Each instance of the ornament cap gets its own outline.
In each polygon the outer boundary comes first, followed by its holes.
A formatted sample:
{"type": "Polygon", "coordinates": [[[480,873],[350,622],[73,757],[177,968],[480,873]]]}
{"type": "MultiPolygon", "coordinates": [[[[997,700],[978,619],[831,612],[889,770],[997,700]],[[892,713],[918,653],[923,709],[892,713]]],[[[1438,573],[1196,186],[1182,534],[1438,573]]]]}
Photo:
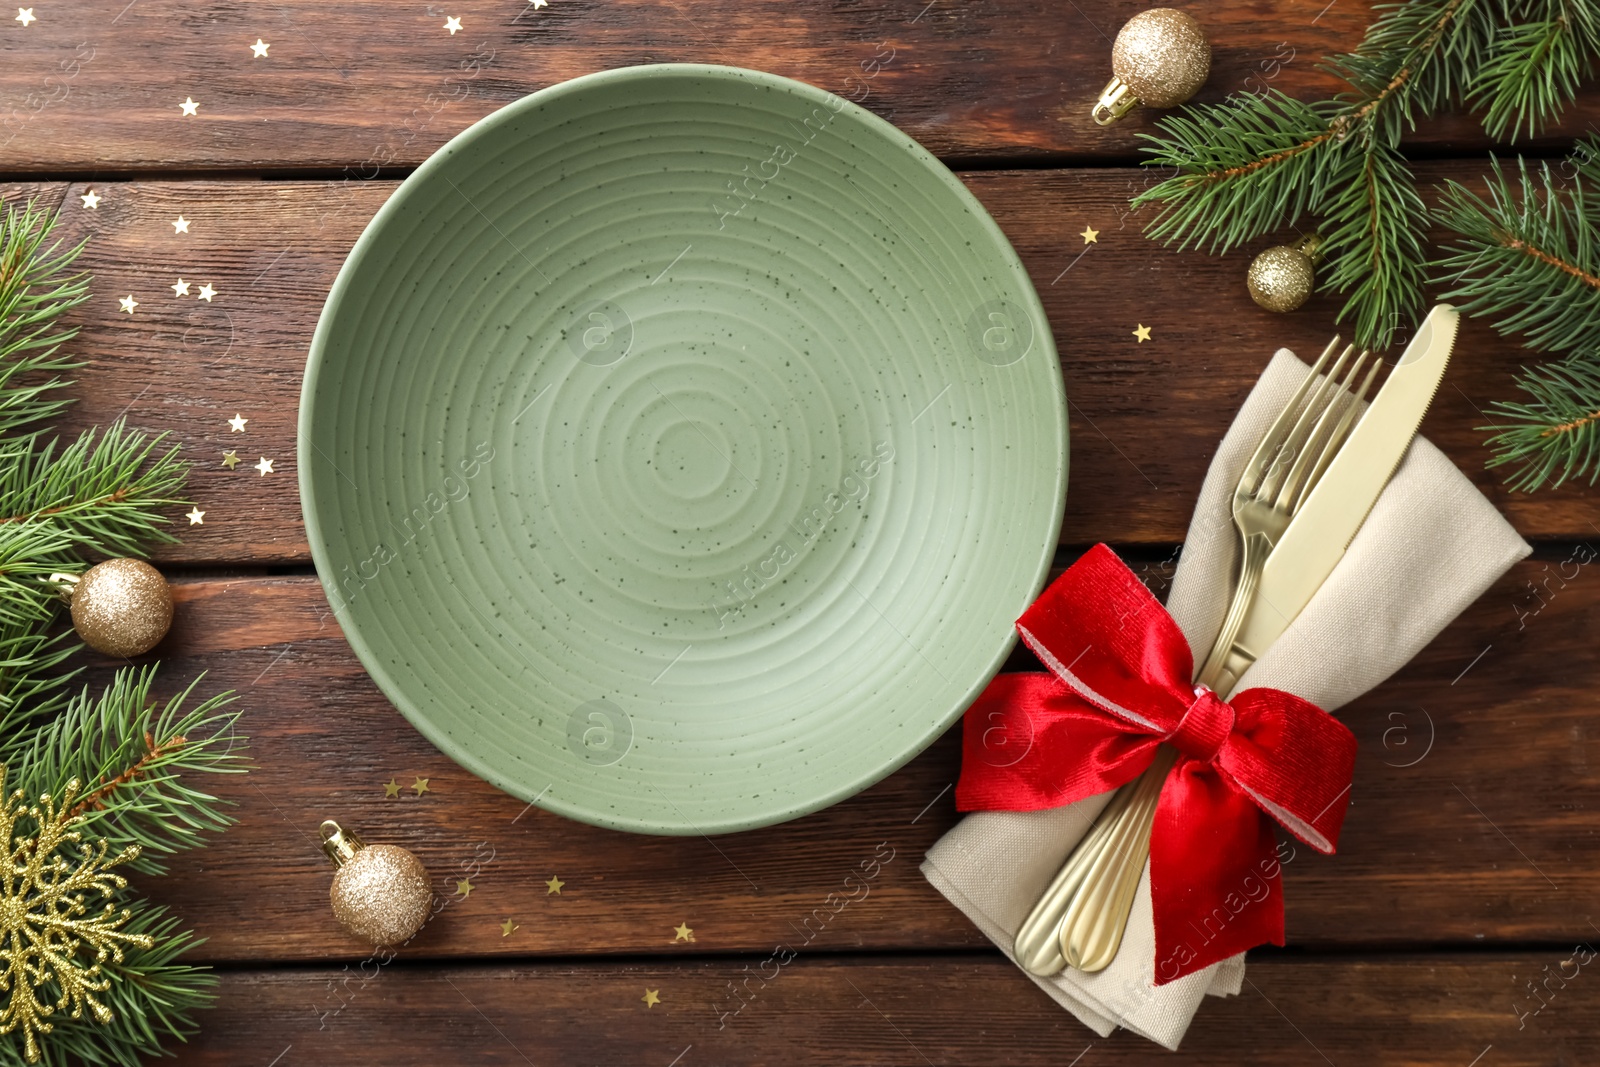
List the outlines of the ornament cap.
{"type": "Polygon", "coordinates": [[[1109,125],[1119,120],[1139,105],[1139,101],[1131,86],[1119,76],[1113,76],[1102,91],[1091,113],[1096,123],[1103,126],[1109,125]]]}
{"type": "Polygon", "coordinates": [[[1319,265],[1323,258],[1321,251],[1324,241],[1320,234],[1313,232],[1306,236],[1295,246],[1295,250],[1306,256],[1315,265],[1319,265]]]}
{"type": "Polygon", "coordinates": [[[329,819],[322,822],[320,829],[323,839],[321,848],[336,868],[341,867],[348,862],[361,850],[367,846],[363,839],[352,830],[345,829],[336,821],[329,819]]]}
{"type": "Polygon", "coordinates": [[[70,603],[74,592],[81,581],[81,575],[73,573],[61,572],[55,572],[40,580],[50,587],[64,601],[70,603]]]}

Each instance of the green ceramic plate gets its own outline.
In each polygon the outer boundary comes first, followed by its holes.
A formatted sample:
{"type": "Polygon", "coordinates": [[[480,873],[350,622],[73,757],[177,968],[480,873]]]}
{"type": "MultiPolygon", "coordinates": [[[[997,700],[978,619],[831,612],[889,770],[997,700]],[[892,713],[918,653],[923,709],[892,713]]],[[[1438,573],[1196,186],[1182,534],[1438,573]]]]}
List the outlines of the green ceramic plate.
{"type": "Polygon", "coordinates": [[[772,824],[838,802],[898,768],[950,726],[998,668],[1013,642],[1012,623],[1039,590],[1056,543],[1066,484],[1067,417],[1052,335],[1025,270],[993,221],[953,175],[901,131],[831,93],[765,73],[717,66],[663,65],[608,71],[542,90],[474,124],[424,163],[376,214],[336,279],[312,342],[299,421],[299,468],[307,531],[320,577],[349,641],[382,690],[429,740],[476,775],[544,808],[599,825],[655,833],[712,833],[772,824]]]}

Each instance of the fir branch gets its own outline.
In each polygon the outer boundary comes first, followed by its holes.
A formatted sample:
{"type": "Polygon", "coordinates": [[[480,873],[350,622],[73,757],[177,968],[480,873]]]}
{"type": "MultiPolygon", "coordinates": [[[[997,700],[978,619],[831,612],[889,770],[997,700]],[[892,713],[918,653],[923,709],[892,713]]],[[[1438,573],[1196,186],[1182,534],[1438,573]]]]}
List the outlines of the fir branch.
{"type": "Polygon", "coordinates": [[[1531,347],[1554,352],[1600,351],[1600,241],[1596,235],[1595,217],[1600,211],[1600,197],[1585,191],[1584,177],[1600,178],[1592,157],[1600,148],[1600,141],[1590,140],[1574,158],[1579,180],[1563,191],[1547,163],[1531,168],[1519,159],[1514,183],[1494,158],[1485,199],[1456,181],[1446,183],[1436,218],[1458,237],[1441,248],[1445,255],[1430,264],[1437,284],[1450,287],[1443,298],[1458,301],[1468,313],[1496,316],[1495,327],[1503,333],[1524,332],[1531,347]]]}
{"type": "Polygon", "coordinates": [[[1308,214],[1321,220],[1325,266],[1321,287],[1347,296],[1339,318],[1353,317],[1357,343],[1382,348],[1424,305],[1426,211],[1399,150],[1401,135],[1424,117],[1469,98],[1485,104],[1490,129],[1521,125],[1533,130],[1554,115],[1593,63],[1600,19],[1593,0],[1410,0],[1384,5],[1356,52],[1328,58],[1321,66],[1345,80],[1351,88],[1332,100],[1307,105],[1273,92],[1164,116],[1147,140],[1148,165],[1176,168],[1177,174],[1135,198],[1133,205],[1160,204],[1146,231],[1166,243],[1223,253],[1271,231],[1291,227],[1308,214]]]}
{"type": "Polygon", "coordinates": [[[113,850],[136,844],[144,851],[129,869],[162,874],[165,869],[160,857],[200,845],[204,834],[226,828],[233,820],[217,797],[185,784],[181,776],[194,773],[243,773],[245,740],[234,732],[238,714],[221,710],[235,698],[229,693],[211,697],[185,711],[199,678],[158,710],[149,693],[156,671],[151,665],[118,670],[109,686],[96,699],[85,689],[53,720],[20,737],[0,738],[0,761],[9,765],[17,780],[31,793],[58,793],[74,778],[84,784],[82,833],[108,839],[113,850]]]}
{"type": "Polygon", "coordinates": [[[1141,134],[1150,144],[1146,166],[1174,169],[1179,173],[1138,195],[1133,202],[1135,209],[1151,202],[1162,206],[1146,228],[1149,236],[1182,249],[1192,244],[1220,254],[1280,227],[1292,226],[1306,210],[1316,186],[1320,159],[1332,137],[1328,122],[1313,109],[1272,89],[1265,93],[1231,98],[1227,104],[1168,116],[1159,123],[1160,134],[1141,134]]]}
{"type": "MultiPolygon", "coordinates": [[[[61,325],[65,314],[88,298],[87,277],[70,269],[83,244],[65,248],[54,236],[57,217],[30,204],[0,212],[0,765],[32,792],[60,795],[71,778],[82,782],[77,825],[87,838],[104,838],[113,849],[139,844],[144,851],[129,867],[159,874],[164,855],[200,844],[204,835],[232,822],[221,801],[182,777],[192,772],[226,773],[244,770],[226,693],[186,707],[195,684],[161,706],[150,699],[155,667],[119,670],[103,693],[70,695],[68,659],[78,646],[70,632],[49,632],[59,605],[42,577],[55,570],[80,571],[85,552],[136,556],[148,541],[174,539],[163,531],[161,510],[175,503],[188,469],[162,439],[126,429],[120,418],[102,434],[90,431],[68,442],[55,441],[43,424],[63,411],[65,375],[77,366],[61,350],[77,331],[61,325]]],[[[193,1033],[192,1012],[210,1003],[213,976],[176,958],[196,942],[176,921],[126,888],[116,891],[117,904],[131,909],[128,930],[152,937],[151,948],[129,947],[121,961],[102,961],[109,985],[97,995],[115,1014],[109,1023],[62,1017],[40,1046],[44,1064],[131,1064],[161,1053],[164,1042],[193,1033]]],[[[23,1041],[14,1033],[0,1036],[0,1067],[18,1067],[26,1061],[23,1041]]]]}
{"type": "Polygon", "coordinates": [[[65,685],[77,671],[61,672],[60,667],[79,646],[69,633],[48,634],[41,631],[36,621],[29,619],[19,622],[0,625],[0,738],[15,736],[32,722],[54,717],[66,704],[65,685]]]}
{"type": "Polygon", "coordinates": [[[68,383],[60,375],[80,365],[60,355],[60,346],[77,334],[76,328],[62,328],[57,324],[64,313],[88,299],[88,276],[68,272],[87,240],[64,250],[59,240],[51,242],[56,216],[36,207],[31,199],[22,210],[7,210],[0,218],[0,433],[7,433],[57,416],[70,401],[54,394],[68,383]]]}
{"type": "Polygon", "coordinates": [[[1583,79],[1593,75],[1596,57],[1600,52],[1600,14],[1591,4],[1573,0],[1526,0],[1510,5],[1517,22],[1498,27],[1486,62],[1476,69],[1465,97],[1470,106],[1484,109],[1484,128],[1494,137],[1515,140],[1521,131],[1535,137],[1547,123],[1557,120],[1566,104],[1572,102],[1583,79]]]}
{"type": "Polygon", "coordinates": [[[128,429],[120,417],[100,434],[90,429],[56,454],[57,441],[37,442],[12,464],[0,463],[0,525],[49,521],[80,546],[110,555],[140,555],[144,542],[176,540],[160,527],[168,521],[159,510],[185,502],[175,495],[187,480],[188,464],[177,458],[178,447],[156,452],[166,435],[149,435],[128,429]]]}
{"type": "Polygon", "coordinates": [[[1524,373],[1517,384],[1530,398],[1522,402],[1496,402],[1489,412],[1502,421],[1479,428],[1494,432],[1488,443],[1495,454],[1488,466],[1514,465],[1515,469],[1507,484],[1513,489],[1530,491],[1546,485],[1558,486],[1571,478],[1585,478],[1591,486],[1600,475],[1600,355],[1591,354],[1574,357],[1524,373]]]}
{"type": "Polygon", "coordinates": [[[1464,92],[1464,76],[1485,53],[1493,37],[1499,5],[1496,0],[1411,0],[1380,6],[1380,14],[1368,30],[1357,52],[1327,58],[1320,66],[1348,82],[1354,89],[1335,98],[1344,110],[1333,121],[1343,136],[1355,134],[1362,139],[1397,147],[1402,129],[1414,129],[1417,116],[1432,114],[1464,92]]]}
{"type": "Polygon", "coordinates": [[[1354,317],[1354,335],[1364,343],[1381,348],[1398,331],[1421,317],[1423,309],[1424,256],[1422,251],[1428,215],[1406,162],[1395,149],[1371,142],[1342,145],[1329,190],[1319,205],[1324,216],[1322,249],[1328,262],[1320,288],[1349,294],[1335,321],[1354,317]]]}

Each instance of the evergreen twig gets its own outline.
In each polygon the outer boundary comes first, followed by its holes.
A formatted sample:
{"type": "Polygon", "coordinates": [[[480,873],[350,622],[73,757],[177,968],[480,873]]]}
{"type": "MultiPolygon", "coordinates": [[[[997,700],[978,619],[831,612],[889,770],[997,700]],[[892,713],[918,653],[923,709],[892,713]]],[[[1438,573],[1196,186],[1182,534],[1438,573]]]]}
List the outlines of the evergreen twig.
{"type": "Polygon", "coordinates": [[[1584,478],[1592,485],[1600,475],[1600,357],[1579,355],[1532,371],[1525,370],[1518,383],[1529,400],[1495,402],[1489,412],[1503,421],[1480,428],[1494,432],[1488,443],[1495,453],[1488,466],[1512,465],[1515,469],[1508,483],[1511,488],[1530,491],[1545,485],[1558,486],[1570,478],[1584,478]]]}
{"type": "Polygon", "coordinates": [[[1273,231],[1296,226],[1309,214],[1324,231],[1320,289],[1347,297],[1337,319],[1352,318],[1357,343],[1381,349],[1424,308],[1426,211],[1400,147],[1401,137],[1421,120],[1460,102],[1482,107],[1486,128],[1496,135],[1541,129],[1574,94],[1600,54],[1600,7],[1595,0],[1408,0],[1383,6],[1356,52],[1330,57],[1321,64],[1351,87],[1333,99],[1307,104],[1271,90],[1257,97],[1235,95],[1220,105],[1193,107],[1158,120],[1158,133],[1147,136],[1147,165],[1175,168],[1175,175],[1136,197],[1133,205],[1160,205],[1147,230],[1154,239],[1223,253],[1273,231]]]}
{"type": "MultiPolygon", "coordinates": [[[[171,541],[163,511],[178,504],[188,467],[162,438],[129,429],[120,418],[102,432],[86,431],[63,445],[47,426],[70,402],[63,390],[76,363],[62,351],[77,330],[63,324],[65,314],[88,298],[88,278],[71,267],[83,245],[65,247],[55,236],[56,216],[31,204],[0,211],[0,769],[26,794],[59,796],[74,778],[82,785],[73,813],[85,841],[104,839],[112,850],[138,844],[142,854],[127,867],[150,874],[164,873],[164,856],[199,844],[232,821],[222,800],[193,784],[193,773],[231,773],[245,770],[230,694],[195,700],[197,681],[163,703],[153,697],[155,666],[122,668],[99,694],[68,692],[68,682],[79,672],[68,663],[80,644],[58,625],[61,603],[47,579],[53,571],[81,572],[91,554],[137,555],[152,541],[171,541]]],[[[193,1012],[209,1003],[215,979],[204,969],[177,961],[197,941],[160,908],[152,907],[130,887],[115,891],[115,904],[133,914],[126,930],[153,938],[150,948],[130,947],[122,960],[100,960],[110,985],[97,995],[114,1013],[109,1022],[60,1014],[39,1044],[45,1065],[133,1063],[194,1032],[193,1012]]],[[[27,1062],[24,1043],[15,1031],[0,1035],[0,1067],[21,1067],[27,1062]]]]}

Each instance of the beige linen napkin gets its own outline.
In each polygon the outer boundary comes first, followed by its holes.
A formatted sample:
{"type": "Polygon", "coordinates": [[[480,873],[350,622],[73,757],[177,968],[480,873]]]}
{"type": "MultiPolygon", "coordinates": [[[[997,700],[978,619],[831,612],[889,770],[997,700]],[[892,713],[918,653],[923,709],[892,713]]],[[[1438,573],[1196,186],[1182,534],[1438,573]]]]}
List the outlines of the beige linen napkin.
{"type": "MultiPolygon", "coordinates": [[[[1430,441],[1417,437],[1342,559],[1294,623],[1240,679],[1239,690],[1260,685],[1285,689],[1331,712],[1376,686],[1407,662],[1530,548],[1461,472],[1430,441]]],[[[1016,929],[1109,798],[1109,793],[1055,809],[1035,812],[982,812],[969,815],[930,848],[921,869],[929,880],[1010,957],[1016,929]]],[[[1310,369],[1285,348],[1276,354],[1230,426],[1204,481],[1166,605],[1200,661],[1208,651],[1225,615],[1238,548],[1229,513],[1239,474],[1271,422],[1310,369]]],[[[1175,1050],[1205,995],[1237,994],[1245,975],[1243,954],[1163,986],[1153,983],[1154,938],[1147,866],[1139,886],[1123,945],[1112,965],[1097,974],[1067,971],[1033,981],[1102,1037],[1119,1025],[1175,1050]]]]}

